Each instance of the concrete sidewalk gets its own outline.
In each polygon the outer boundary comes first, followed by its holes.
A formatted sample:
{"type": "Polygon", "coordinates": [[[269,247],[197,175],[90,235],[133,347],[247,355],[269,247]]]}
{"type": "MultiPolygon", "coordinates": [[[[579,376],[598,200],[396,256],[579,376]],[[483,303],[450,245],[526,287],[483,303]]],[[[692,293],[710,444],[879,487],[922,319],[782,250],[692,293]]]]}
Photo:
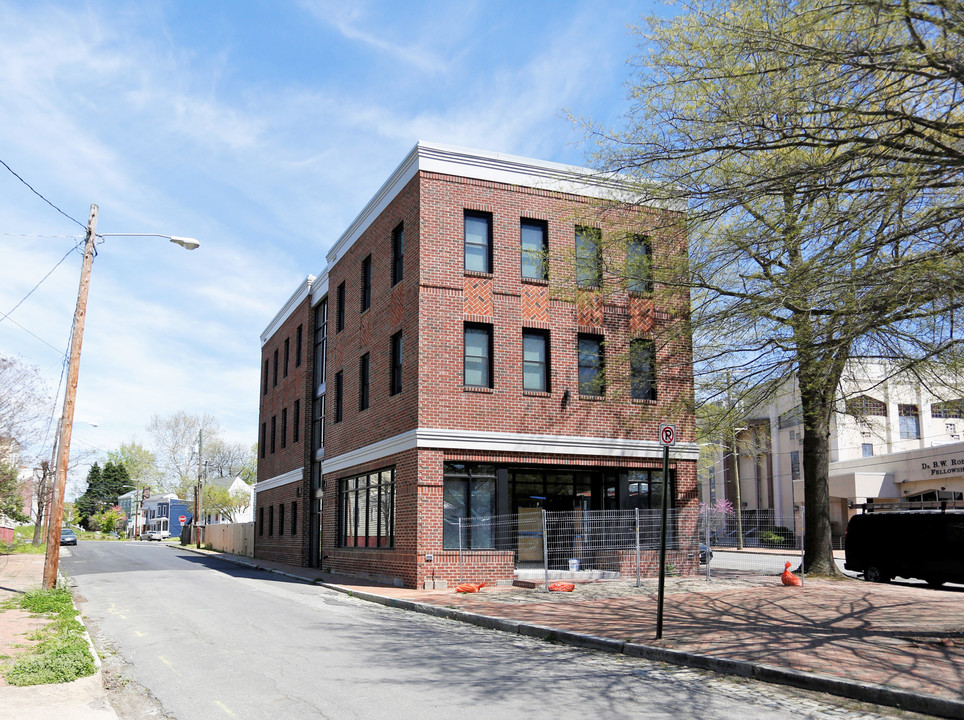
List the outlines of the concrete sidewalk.
{"type": "Polygon", "coordinates": [[[964,592],[897,585],[872,584],[856,580],[807,580],[803,588],[783,587],[778,576],[749,579],[719,574],[708,583],[704,578],[668,578],[662,641],[656,641],[656,582],[645,580],[641,589],[630,581],[578,584],[572,594],[496,586],[468,596],[449,590],[412,590],[323,573],[319,570],[189,548],[238,563],[321,584],[374,602],[587,647],[760,679],[937,716],[964,719],[964,592]]]}
{"type": "MultiPolygon", "coordinates": [[[[118,716],[109,702],[98,662],[98,669],[95,674],[69,683],[20,687],[8,686],[0,677],[0,715],[5,720],[48,720],[52,718],[69,718],[73,720],[117,720],[118,716]]],[[[0,602],[30,590],[39,589],[42,583],[44,556],[29,554],[0,555],[0,602]]],[[[31,644],[26,638],[32,631],[47,623],[23,611],[12,609],[0,611],[0,656],[11,656],[23,651],[20,646],[31,644]]]]}

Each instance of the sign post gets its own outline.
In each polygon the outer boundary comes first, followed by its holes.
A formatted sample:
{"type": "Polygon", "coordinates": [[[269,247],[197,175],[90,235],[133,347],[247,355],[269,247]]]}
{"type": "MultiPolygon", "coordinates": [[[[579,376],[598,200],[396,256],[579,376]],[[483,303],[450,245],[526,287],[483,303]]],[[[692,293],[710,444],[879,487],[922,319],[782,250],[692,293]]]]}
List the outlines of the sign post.
{"type": "Polygon", "coordinates": [[[181,524],[183,525],[186,521],[187,519],[185,515],[180,515],[178,519],[181,524]]]}
{"type": "Polygon", "coordinates": [[[663,487],[661,509],[661,521],[660,544],[656,639],[661,639],[662,635],[666,557],[667,531],[670,487],[669,478],[669,447],[676,444],[676,425],[664,423],[659,427],[659,441],[663,448],[662,461],[662,483],[663,487]]]}

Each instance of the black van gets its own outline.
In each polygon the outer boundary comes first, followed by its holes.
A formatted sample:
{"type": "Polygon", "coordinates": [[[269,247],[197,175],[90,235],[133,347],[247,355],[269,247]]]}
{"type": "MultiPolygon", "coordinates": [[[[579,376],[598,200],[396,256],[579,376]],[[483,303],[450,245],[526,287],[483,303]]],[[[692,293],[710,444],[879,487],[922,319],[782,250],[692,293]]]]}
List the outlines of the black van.
{"type": "Polygon", "coordinates": [[[852,517],[846,531],[846,552],[845,569],[862,574],[865,580],[876,582],[889,582],[893,577],[918,578],[935,587],[947,582],[964,583],[964,511],[954,510],[941,511],[916,510],[892,512],[882,511],[869,512],[852,517]]]}

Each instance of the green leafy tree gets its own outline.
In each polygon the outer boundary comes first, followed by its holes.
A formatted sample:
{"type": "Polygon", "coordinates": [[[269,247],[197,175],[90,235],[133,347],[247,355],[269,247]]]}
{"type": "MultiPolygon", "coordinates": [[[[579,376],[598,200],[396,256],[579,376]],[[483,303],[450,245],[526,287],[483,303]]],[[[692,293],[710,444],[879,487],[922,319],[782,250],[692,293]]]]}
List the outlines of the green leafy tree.
{"type": "Polygon", "coordinates": [[[6,462],[0,462],[0,515],[8,518],[16,522],[28,522],[30,517],[23,513],[24,502],[22,485],[19,479],[19,469],[16,465],[6,462]]]}
{"type": "Polygon", "coordinates": [[[692,324],[700,400],[714,403],[745,388],[773,388],[794,376],[799,383],[804,427],[803,452],[807,569],[833,575],[828,473],[830,424],[844,368],[852,358],[871,356],[890,359],[894,374],[911,369],[923,373],[935,362],[958,364],[960,350],[953,329],[953,315],[962,305],[964,197],[960,175],[964,159],[964,121],[960,101],[964,85],[960,53],[964,32],[961,2],[862,0],[694,0],[674,19],[651,19],[639,33],[645,52],[637,61],[632,88],[633,107],[621,131],[587,126],[599,143],[599,166],[638,177],[640,196],[653,205],[688,207],[689,256],[686,267],[652,267],[655,284],[685,282],[693,296],[692,324]]]}
{"type": "Polygon", "coordinates": [[[83,495],[77,499],[75,504],[82,524],[89,529],[93,529],[91,519],[99,516],[106,509],[116,504],[118,496],[134,488],[124,465],[108,461],[102,470],[96,462],[91,466],[87,478],[87,488],[83,495]]]}
{"type": "Polygon", "coordinates": [[[109,461],[115,464],[124,466],[132,483],[139,487],[153,487],[158,484],[159,473],[155,454],[134,440],[120,444],[116,450],[109,451],[107,455],[109,461]]]}

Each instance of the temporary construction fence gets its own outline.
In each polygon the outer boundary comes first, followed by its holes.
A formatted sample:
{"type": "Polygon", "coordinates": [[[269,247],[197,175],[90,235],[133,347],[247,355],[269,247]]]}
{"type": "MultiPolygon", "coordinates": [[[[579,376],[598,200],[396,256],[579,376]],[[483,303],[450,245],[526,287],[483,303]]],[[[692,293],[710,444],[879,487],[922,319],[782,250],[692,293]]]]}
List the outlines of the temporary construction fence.
{"type": "MultiPolygon", "coordinates": [[[[554,578],[605,579],[655,577],[658,573],[661,536],[661,514],[659,510],[625,510],[553,512],[535,508],[504,516],[459,518],[457,527],[450,527],[458,534],[458,557],[460,582],[470,572],[475,576],[482,569],[542,579],[547,583],[554,578]]],[[[666,528],[668,573],[695,575],[699,564],[698,511],[694,510],[669,510],[666,528]]],[[[455,540],[449,535],[447,545],[455,540]]]]}
{"type": "Polygon", "coordinates": [[[804,511],[792,516],[782,516],[769,511],[754,511],[737,513],[728,508],[722,509],[718,506],[701,506],[699,521],[699,535],[703,548],[702,554],[707,561],[710,572],[766,574],[780,574],[788,560],[795,568],[802,566],[804,541],[804,511]]]}

